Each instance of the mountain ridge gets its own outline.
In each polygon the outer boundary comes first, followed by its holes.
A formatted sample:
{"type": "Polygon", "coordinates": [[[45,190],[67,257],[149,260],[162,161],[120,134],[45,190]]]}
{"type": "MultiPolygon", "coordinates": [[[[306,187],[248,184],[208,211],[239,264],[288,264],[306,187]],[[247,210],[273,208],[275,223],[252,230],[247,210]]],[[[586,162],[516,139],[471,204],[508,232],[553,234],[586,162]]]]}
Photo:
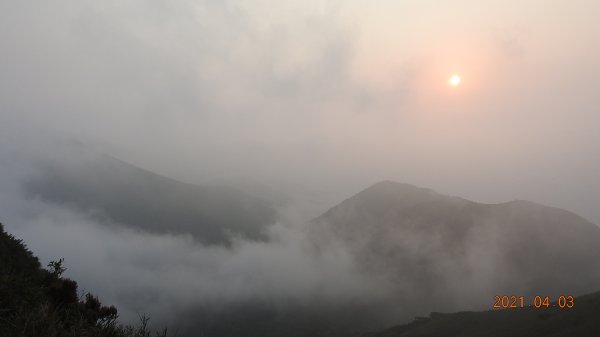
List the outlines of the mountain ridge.
{"type": "Polygon", "coordinates": [[[38,165],[40,173],[26,181],[22,186],[26,195],[93,215],[97,221],[105,224],[127,226],[156,233],[190,234],[201,243],[215,245],[230,245],[236,236],[255,241],[267,241],[266,228],[277,220],[277,212],[269,202],[232,187],[211,185],[198,185],[182,182],[166,177],[106,155],[92,155],[88,154],[65,163],[54,161],[38,165]]]}
{"type": "Polygon", "coordinates": [[[385,181],[374,184],[336,205],[312,221],[310,227],[312,239],[317,250],[334,242],[345,245],[363,273],[377,275],[396,285],[400,295],[451,311],[461,308],[477,309],[485,307],[494,294],[521,294],[525,296],[539,294],[557,295],[566,291],[577,295],[594,291],[600,283],[600,227],[572,212],[523,200],[515,200],[494,204],[479,203],[458,197],[445,195],[409,184],[385,181]]]}

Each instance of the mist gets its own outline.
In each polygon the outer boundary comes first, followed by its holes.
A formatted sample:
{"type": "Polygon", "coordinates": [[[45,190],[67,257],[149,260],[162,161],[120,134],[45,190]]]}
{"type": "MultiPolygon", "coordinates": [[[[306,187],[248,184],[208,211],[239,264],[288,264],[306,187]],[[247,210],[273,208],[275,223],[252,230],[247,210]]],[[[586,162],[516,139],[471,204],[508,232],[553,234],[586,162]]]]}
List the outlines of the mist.
{"type": "Polygon", "coordinates": [[[574,3],[535,1],[514,6],[501,2],[482,4],[472,1],[413,4],[393,4],[381,1],[367,5],[356,2],[284,2],[280,4],[200,1],[169,3],[64,1],[59,4],[6,2],[2,4],[1,121],[3,137],[18,129],[19,142],[45,134],[83,141],[117,157],[153,171],[190,182],[243,179],[308,193],[331,194],[330,203],[367,185],[386,178],[428,186],[446,192],[493,202],[523,197],[573,209],[599,223],[600,216],[592,200],[598,197],[598,126],[596,83],[600,73],[593,13],[598,6],[593,0],[574,3]],[[464,75],[464,87],[460,93],[448,91],[446,78],[457,70],[464,75]]]}
{"type": "MultiPolygon", "coordinates": [[[[596,22],[600,4],[595,1],[442,1],[397,2],[322,1],[80,1],[0,2],[0,219],[12,233],[24,239],[44,263],[65,256],[69,276],[118,307],[125,320],[133,320],[147,307],[155,308],[149,314],[168,324],[203,305],[261,301],[305,303],[317,298],[326,303],[354,302],[381,309],[385,324],[428,312],[431,302],[402,311],[391,304],[400,297],[398,280],[369,277],[357,264],[351,248],[338,242],[316,255],[307,233],[306,223],[367,186],[383,180],[406,182],[486,203],[525,199],[571,210],[596,224],[600,223],[600,122],[598,89],[600,76],[600,33],[596,22]],[[28,195],[23,188],[50,161],[69,167],[80,160],[79,153],[69,150],[74,144],[186,183],[226,185],[273,198],[280,218],[268,227],[265,242],[237,238],[230,247],[205,245],[186,233],[153,233],[117,224],[102,223],[90,212],[28,195]],[[451,74],[460,72],[464,83],[455,90],[446,83],[451,74]]],[[[471,252],[474,260],[485,242],[477,242],[471,252]]],[[[482,303],[462,303],[463,307],[480,307],[482,303]]]]}
{"type": "Polygon", "coordinates": [[[333,319],[341,320],[339,312],[343,307],[354,320],[355,329],[373,328],[396,322],[399,316],[408,319],[421,312],[422,308],[409,310],[394,307],[391,302],[400,285],[384,278],[373,278],[359,269],[347,246],[339,242],[331,242],[326,249],[315,251],[305,223],[297,219],[297,212],[286,213],[283,208],[279,221],[267,228],[266,241],[235,237],[231,245],[203,243],[191,234],[152,233],[123,224],[100,221],[93,212],[77,210],[66,203],[53,203],[27,193],[21,187],[28,177],[34,176],[39,165],[27,166],[24,161],[18,171],[10,175],[14,180],[3,180],[0,201],[3,222],[11,233],[27,242],[28,247],[41,259],[42,265],[64,257],[67,270],[65,275],[78,281],[81,294],[92,292],[102,298],[103,302],[117,305],[122,320],[135,323],[141,315],[148,315],[157,327],[165,326],[189,333],[198,333],[198,324],[223,319],[216,314],[230,310],[271,310],[304,314],[308,311],[321,315],[334,310],[333,319]]]}

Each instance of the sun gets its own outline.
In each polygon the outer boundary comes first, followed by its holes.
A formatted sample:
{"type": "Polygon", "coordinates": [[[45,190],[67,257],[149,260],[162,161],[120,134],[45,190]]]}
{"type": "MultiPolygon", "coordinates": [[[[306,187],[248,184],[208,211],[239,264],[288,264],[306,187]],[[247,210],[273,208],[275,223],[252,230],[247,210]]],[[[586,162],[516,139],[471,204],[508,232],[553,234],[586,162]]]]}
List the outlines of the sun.
{"type": "Polygon", "coordinates": [[[449,79],[449,83],[452,87],[456,87],[460,85],[462,80],[460,76],[457,74],[453,74],[449,79]]]}

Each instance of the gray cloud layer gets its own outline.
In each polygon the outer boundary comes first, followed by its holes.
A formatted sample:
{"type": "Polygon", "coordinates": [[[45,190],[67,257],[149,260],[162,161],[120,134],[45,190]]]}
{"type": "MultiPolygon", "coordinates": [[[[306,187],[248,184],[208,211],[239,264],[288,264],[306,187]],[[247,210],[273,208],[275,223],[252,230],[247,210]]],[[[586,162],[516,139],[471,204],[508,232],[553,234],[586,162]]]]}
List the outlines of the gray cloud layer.
{"type": "Polygon", "coordinates": [[[568,208],[600,224],[600,125],[598,83],[600,76],[600,30],[595,15],[600,9],[597,1],[558,2],[458,1],[435,2],[281,1],[85,1],[2,1],[0,5],[0,177],[2,221],[46,260],[65,255],[71,274],[108,301],[123,305],[129,312],[160,301],[164,310],[215,296],[243,298],[250,291],[276,297],[282,295],[301,298],[321,287],[334,297],[380,289],[374,298],[384,297],[389,288],[346,275],[354,275],[345,252],[333,249],[331,258],[313,259],[297,243],[304,233],[280,223],[272,231],[281,239],[268,243],[241,242],[232,250],[199,246],[186,237],[158,236],[98,227],[88,216],[27,198],[20,193],[19,183],[36,170],[35,161],[68,156],[59,149],[64,139],[78,141],[132,163],[187,182],[256,181],[303,200],[307,207],[287,209],[293,222],[302,222],[365,186],[383,179],[405,181],[477,200],[494,202],[520,198],[568,208]],[[446,80],[455,70],[463,75],[464,86],[455,92],[447,87],[446,80]],[[263,272],[260,280],[246,279],[248,265],[263,272]],[[139,290],[134,300],[122,295],[139,290]],[[191,297],[178,289],[194,289],[191,297]],[[178,285],[164,291],[166,282],[178,285]],[[109,274],[113,283],[100,281],[109,274]],[[253,285],[245,291],[240,282],[253,285]]]}
{"type": "Polygon", "coordinates": [[[227,1],[144,2],[138,1],[65,1],[58,3],[7,1],[1,5],[0,41],[4,49],[0,58],[0,122],[3,138],[16,134],[15,146],[32,138],[59,137],[81,140],[123,159],[186,181],[250,179],[289,189],[328,194],[330,202],[372,182],[386,178],[417,183],[452,193],[493,201],[522,197],[571,208],[599,223],[600,216],[594,204],[598,197],[598,97],[595,93],[599,76],[596,20],[591,15],[598,4],[583,0],[576,6],[556,2],[530,3],[512,7],[502,2],[482,4],[470,1],[423,4],[287,2],[282,3],[227,1]],[[454,70],[463,73],[464,86],[458,94],[447,89],[445,80],[454,70]]]}
{"type": "MultiPolygon", "coordinates": [[[[51,260],[64,257],[68,267],[67,276],[78,281],[83,292],[90,291],[98,295],[106,303],[114,304],[119,308],[122,319],[126,321],[136,321],[139,314],[146,314],[153,318],[155,324],[181,328],[188,328],[206,317],[196,313],[207,306],[213,314],[224,308],[233,308],[251,303],[289,310],[296,306],[312,308],[308,312],[321,310],[321,306],[330,305],[337,311],[342,303],[352,303],[360,308],[365,306],[380,307],[387,304],[393,289],[390,283],[359,273],[345,245],[333,244],[318,254],[312,252],[305,236],[304,225],[288,221],[271,226],[268,233],[269,241],[249,241],[237,238],[230,247],[215,245],[203,245],[191,235],[150,234],[134,230],[127,226],[107,226],[93,218],[91,214],[79,212],[59,204],[49,204],[22,194],[18,187],[4,180],[0,197],[0,212],[8,230],[25,241],[44,264],[51,260]]],[[[372,311],[376,316],[389,322],[390,317],[378,311],[372,311]]],[[[379,320],[368,324],[382,324],[379,320]]],[[[413,312],[405,314],[408,319],[413,312]]]]}

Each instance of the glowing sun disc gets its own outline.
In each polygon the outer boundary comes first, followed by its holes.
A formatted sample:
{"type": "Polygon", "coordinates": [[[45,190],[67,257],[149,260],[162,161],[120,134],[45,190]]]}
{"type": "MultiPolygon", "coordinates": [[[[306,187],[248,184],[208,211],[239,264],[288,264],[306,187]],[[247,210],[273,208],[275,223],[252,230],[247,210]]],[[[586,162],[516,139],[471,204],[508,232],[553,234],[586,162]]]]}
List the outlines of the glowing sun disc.
{"type": "Polygon", "coordinates": [[[456,87],[460,84],[462,80],[460,76],[456,74],[455,74],[451,76],[449,80],[449,84],[454,87],[456,87]]]}

